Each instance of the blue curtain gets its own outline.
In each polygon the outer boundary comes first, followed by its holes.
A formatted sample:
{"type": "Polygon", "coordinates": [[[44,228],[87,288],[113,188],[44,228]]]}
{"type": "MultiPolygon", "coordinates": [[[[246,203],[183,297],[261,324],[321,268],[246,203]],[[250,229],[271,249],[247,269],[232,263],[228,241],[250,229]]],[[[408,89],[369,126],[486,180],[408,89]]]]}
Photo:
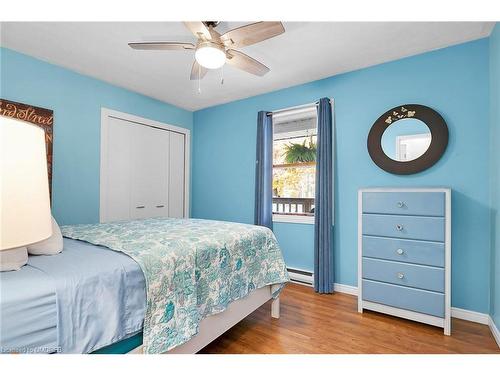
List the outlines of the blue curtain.
{"type": "Polygon", "coordinates": [[[272,117],[268,115],[265,111],[258,112],[257,127],[256,167],[255,196],[255,215],[254,224],[264,226],[272,229],[272,147],[273,140],[272,117]]]}
{"type": "Polygon", "coordinates": [[[333,235],[333,196],[332,192],[333,176],[332,141],[333,143],[332,114],[331,104],[329,98],[323,98],[319,100],[318,113],[316,172],[315,209],[314,263],[314,287],[316,292],[323,293],[332,293],[334,285],[333,235]]]}

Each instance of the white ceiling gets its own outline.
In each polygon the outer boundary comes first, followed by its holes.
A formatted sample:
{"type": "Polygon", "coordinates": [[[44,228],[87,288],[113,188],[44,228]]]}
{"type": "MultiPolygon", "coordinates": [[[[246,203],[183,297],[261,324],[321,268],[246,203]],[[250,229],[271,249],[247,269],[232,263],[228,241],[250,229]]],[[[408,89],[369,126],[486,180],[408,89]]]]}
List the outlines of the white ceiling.
{"type": "MultiPolygon", "coordinates": [[[[345,72],[488,36],[495,23],[485,22],[411,22],[401,23],[377,22],[284,22],[286,32],[280,36],[240,50],[269,66],[272,70],[263,77],[254,76],[229,66],[224,67],[224,85],[220,84],[221,70],[210,71],[201,82],[202,94],[198,94],[198,81],[190,81],[189,76],[194,55],[194,51],[136,51],[127,46],[128,41],[157,40],[195,42],[194,38],[181,22],[107,22],[103,23],[87,22],[68,23],[54,22],[3,22],[1,26],[1,45],[6,47],[172,104],[190,110],[195,110],[323,78],[345,72]]],[[[246,23],[222,22],[216,30],[222,32],[246,23]]]]}

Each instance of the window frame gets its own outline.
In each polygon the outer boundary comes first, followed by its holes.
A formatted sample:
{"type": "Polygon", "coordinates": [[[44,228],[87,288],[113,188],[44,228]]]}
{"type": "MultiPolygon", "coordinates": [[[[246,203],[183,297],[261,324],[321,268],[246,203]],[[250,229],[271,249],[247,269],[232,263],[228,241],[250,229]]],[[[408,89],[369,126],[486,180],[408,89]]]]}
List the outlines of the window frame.
{"type": "MultiPolygon", "coordinates": [[[[290,215],[278,213],[272,213],[272,221],[278,223],[282,223],[305,224],[314,225],[315,221],[315,215],[290,215]]],[[[274,116],[284,116],[288,115],[293,114],[307,113],[313,110],[316,111],[316,131],[317,129],[317,107],[316,103],[315,103],[295,108],[285,109],[273,112],[273,147],[274,145],[274,116]]],[[[273,165],[273,173],[274,171],[274,163],[273,165]]]]}

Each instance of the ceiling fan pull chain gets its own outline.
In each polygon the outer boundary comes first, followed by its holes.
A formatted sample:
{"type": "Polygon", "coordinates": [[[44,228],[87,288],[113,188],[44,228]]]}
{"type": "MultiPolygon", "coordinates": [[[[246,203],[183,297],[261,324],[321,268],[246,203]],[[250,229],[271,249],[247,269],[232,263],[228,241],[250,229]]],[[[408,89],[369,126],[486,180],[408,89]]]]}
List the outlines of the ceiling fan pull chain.
{"type": "Polygon", "coordinates": [[[198,65],[198,94],[201,94],[201,65],[198,65]]]}

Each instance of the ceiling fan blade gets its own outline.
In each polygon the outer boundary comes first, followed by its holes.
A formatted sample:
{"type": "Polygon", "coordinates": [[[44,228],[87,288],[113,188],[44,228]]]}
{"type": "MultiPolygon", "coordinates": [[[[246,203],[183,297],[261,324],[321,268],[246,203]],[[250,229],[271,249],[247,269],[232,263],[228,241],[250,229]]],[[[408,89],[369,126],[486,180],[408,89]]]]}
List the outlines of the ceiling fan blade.
{"type": "Polygon", "coordinates": [[[285,32],[284,25],[280,22],[259,22],[247,25],[229,31],[221,35],[221,39],[228,47],[237,48],[251,45],[276,36],[285,32]]]}
{"type": "Polygon", "coordinates": [[[210,36],[211,34],[211,39],[217,41],[218,41],[221,35],[221,34],[216,31],[213,27],[210,27],[209,30],[210,36]]]}
{"type": "Polygon", "coordinates": [[[198,38],[200,38],[206,40],[211,40],[212,38],[211,34],[208,27],[206,27],[204,23],[200,21],[195,21],[193,22],[184,22],[185,26],[198,38]]]}
{"type": "Polygon", "coordinates": [[[208,69],[202,66],[195,60],[192,67],[190,76],[190,80],[195,80],[202,79],[206,74],[208,70],[208,69]]]}
{"type": "Polygon", "coordinates": [[[237,68],[247,72],[255,75],[262,76],[269,72],[271,70],[261,63],[247,55],[241,52],[234,50],[229,49],[227,52],[228,57],[226,61],[229,64],[237,68]]]}
{"type": "Polygon", "coordinates": [[[177,50],[194,49],[195,45],[191,43],[175,42],[131,42],[127,44],[132,48],[139,50],[177,50]]]}

